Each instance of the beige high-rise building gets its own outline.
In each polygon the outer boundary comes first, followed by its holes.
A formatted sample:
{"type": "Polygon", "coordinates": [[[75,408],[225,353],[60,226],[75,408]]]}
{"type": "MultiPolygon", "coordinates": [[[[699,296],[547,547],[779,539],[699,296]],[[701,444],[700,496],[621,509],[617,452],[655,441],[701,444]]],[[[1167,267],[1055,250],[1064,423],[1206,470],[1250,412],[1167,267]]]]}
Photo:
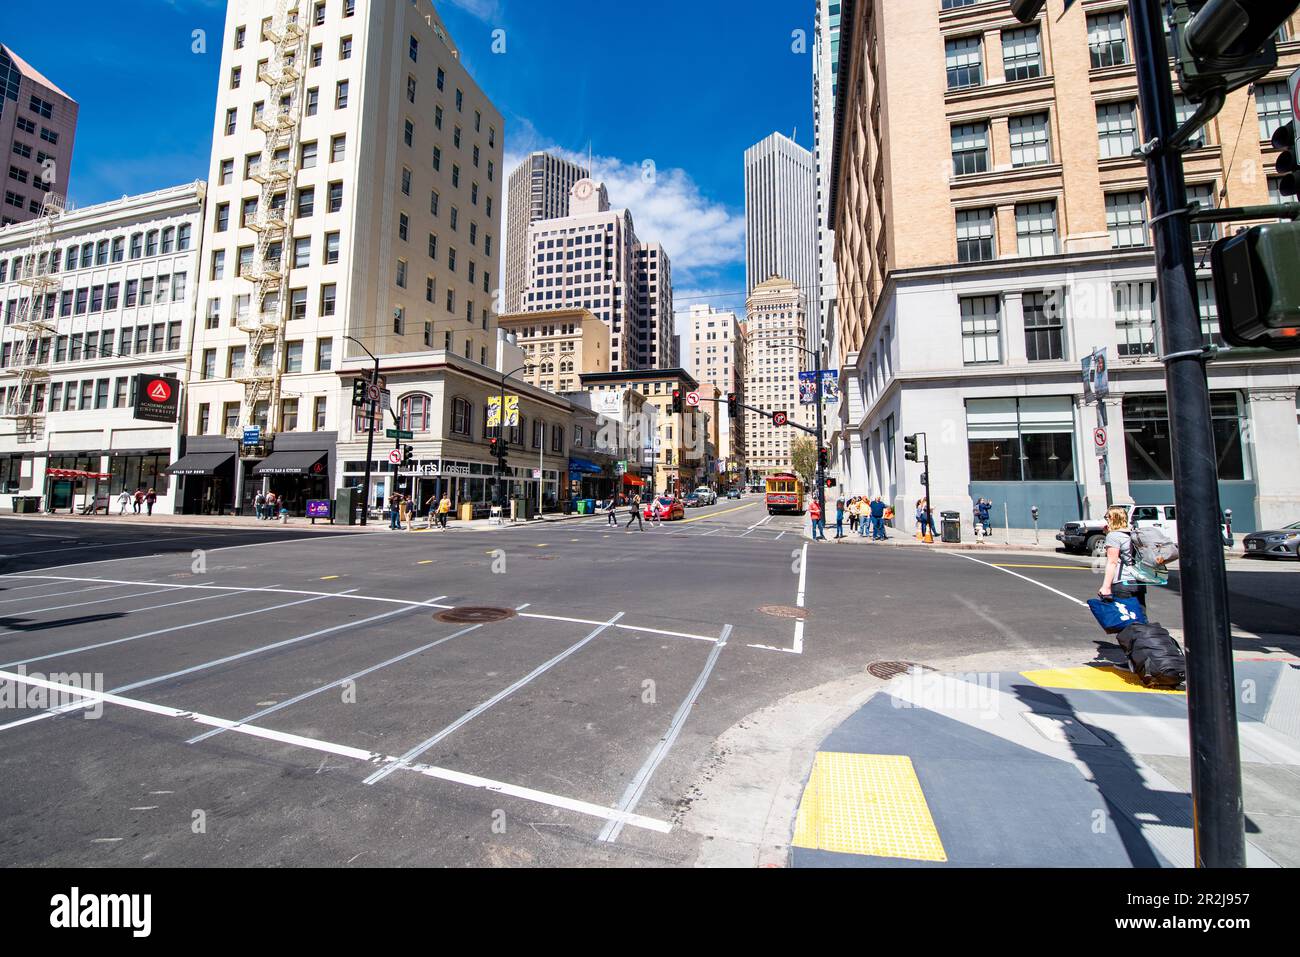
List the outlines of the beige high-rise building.
{"type": "MultiPolygon", "coordinates": [[[[846,492],[884,495],[910,526],[923,468],[902,458],[899,434],[927,434],[934,506],[969,516],[973,499],[987,497],[1012,526],[1029,527],[1035,506],[1043,527],[1102,514],[1108,498],[1093,448],[1098,406],[1084,401],[1079,361],[1098,347],[1108,350],[1111,395],[1108,400],[1110,500],[1153,505],[1172,501],[1171,454],[1145,164],[1131,154],[1143,139],[1131,28],[1124,3],[1051,0],[1033,25],[1019,24],[1006,3],[843,0],[830,215],[838,276],[837,341],[843,398],[833,440],[835,468],[846,492]]],[[[1293,417],[1300,365],[1294,356],[1246,360],[1228,354],[1207,365],[1220,447],[1220,498],[1240,528],[1280,522],[1300,505],[1300,442],[1293,417]]],[[[1277,202],[1270,134],[1289,117],[1286,78],[1300,63],[1295,19],[1279,33],[1279,66],[1251,87],[1235,91],[1185,156],[1188,201],[1223,207],[1277,202]]],[[[1206,343],[1220,342],[1207,251],[1225,227],[1203,224],[1192,227],[1199,260],[1197,291],[1206,343]]],[[[1178,96],[1178,114],[1189,118],[1194,106],[1178,96]]]]}
{"type": "Polygon", "coordinates": [[[500,255],[503,119],[470,75],[431,2],[367,3],[350,0],[230,0],[223,34],[203,245],[199,330],[192,354],[193,368],[212,370],[192,385],[188,399],[188,447],[239,450],[233,481],[237,502],[247,502],[267,478],[301,481],[286,494],[324,498],[345,479],[335,443],[365,439],[351,404],[351,381],[340,378],[341,363],[354,357],[424,354],[432,365],[449,354],[491,370],[496,339],[493,299],[500,255]],[[252,445],[240,442],[246,429],[257,428],[261,440],[252,445]],[[296,449],[295,462],[268,461],[272,455],[296,449]]]}
{"type": "Polygon", "coordinates": [[[725,402],[728,393],[735,393],[743,404],[746,355],[745,327],[732,311],[719,311],[706,304],[694,304],[687,318],[686,360],[684,366],[699,383],[716,386],[722,400],[715,413],[718,436],[718,457],[743,474],[745,467],[745,416],[743,410],[736,420],[729,419],[725,402]]]}
{"type": "Polygon", "coordinates": [[[658,243],[642,243],[637,237],[629,210],[611,208],[606,186],[585,178],[577,182],[571,191],[569,216],[540,221],[529,227],[528,284],[521,298],[522,312],[585,307],[607,324],[611,333],[611,362],[613,369],[667,368],[672,356],[673,319],[671,262],[658,243]]]}
{"type": "Polygon", "coordinates": [[[542,220],[561,218],[569,214],[569,198],[572,187],[578,180],[590,177],[590,169],[544,152],[533,152],[526,157],[510,175],[508,184],[505,247],[504,312],[514,312],[520,310],[520,297],[528,281],[528,243],[529,225],[542,220]]]}
{"type": "Polygon", "coordinates": [[[561,309],[548,311],[502,315],[498,320],[500,329],[507,334],[513,334],[528,368],[519,376],[531,384],[555,394],[581,391],[580,374],[610,371],[610,334],[607,326],[586,309],[561,309]]]}
{"type": "Polygon", "coordinates": [[[807,352],[807,301],[798,285],[777,275],[757,285],[747,301],[747,340],[743,391],[746,403],[767,413],[763,416],[748,414],[744,419],[746,459],[751,476],[760,476],[779,470],[789,471],[792,467],[791,447],[795,438],[805,434],[789,426],[774,426],[769,413],[784,410],[792,421],[812,428],[815,414],[814,405],[801,406],[799,402],[799,373],[811,367],[807,352]]]}
{"type": "Polygon", "coordinates": [[[67,194],[79,108],[78,103],[4,44],[0,42],[0,153],[7,167],[0,210],[0,227],[33,219],[41,215],[45,193],[67,194]]]}

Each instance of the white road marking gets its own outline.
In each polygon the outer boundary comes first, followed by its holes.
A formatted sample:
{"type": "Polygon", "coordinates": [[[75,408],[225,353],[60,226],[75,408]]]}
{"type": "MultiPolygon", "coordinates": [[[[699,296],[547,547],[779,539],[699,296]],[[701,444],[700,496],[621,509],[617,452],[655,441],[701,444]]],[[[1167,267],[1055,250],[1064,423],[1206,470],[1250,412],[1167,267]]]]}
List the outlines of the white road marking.
{"type": "Polygon", "coordinates": [[[957,554],[960,557],[997,570],[1021,579],[1049,591],[1078,605],[1087,606],[1087,602],[1074,597],[1058,590],[1050,586],[1009,569],[962,554],[957,554]]]}
{"type": "MultiPolygon", "coordinates": [[[[121,586],[105,585],[94,588],[78,588],[60,592],[44,593],[36,597],[40,600],[70,594],[82,594],[121,586]]],[[[33,601],[32,597],[25,596],[17,598],[1,599],[0,604],[22,601],[33,601]]],[[[45,586],[49,583],[42,582],[35,585],[21,586],[13,591],[28,588],[45,586]]]]}
{"type": "MultiPolygon", "coordinates": [[[[350,758],[370,764],[397,766],[399,759],[379,753],[251,725],[245,725],[212,716],[123,697],[119,695],[59,684],[32,676],[0,671],[0,678],[101,702],[166,717],[194,722],[282,744],[350,758]]],[[[623,812],[567,797],[434,766],[413,764],[409,769],[433,778],[493,792],[662,833],[670,833],[671,823],[642,815],[623,812]]]]}
{"type": "Polygon", "coordinates": [[[62,604],[62,605],[31,609],[22,609],[21,614],[27,615],[79,607],[110,602],[161,593],[170,589],[167,588],[156,588],[148,591],[138,592],[81,602],[62,604]]]}
{"type": "Polygon", "coordinates": [[[428,750],[466,724],[581,649],[622,618],[625,613],[620,611],[610,620],[601,624],[582,639],[541,665],[525,676],[480,704],[440,731],[408,751],[400,758],[398,764],[385,767],[367,777],[363,783],[373,785],[390,774],[400,766],[405,767],[416,757],[428,750]]]}
{"type": "MultiPolygon", "coordinates": [[[[717,639],[696,681],[674,715],[669,727],[653,749],[645,762],[630,782],[618,805],[618,810],[625,813],[633,810],[639,802],[655,772],[667,757],[695,703],[702,691],[732,631],[732,626],[727,623],[717,639]]],[[[602,829],[598,836],[599,840],[610,843],[617,841],[622,829],[622,822],[610,821],[602,829]]]]}

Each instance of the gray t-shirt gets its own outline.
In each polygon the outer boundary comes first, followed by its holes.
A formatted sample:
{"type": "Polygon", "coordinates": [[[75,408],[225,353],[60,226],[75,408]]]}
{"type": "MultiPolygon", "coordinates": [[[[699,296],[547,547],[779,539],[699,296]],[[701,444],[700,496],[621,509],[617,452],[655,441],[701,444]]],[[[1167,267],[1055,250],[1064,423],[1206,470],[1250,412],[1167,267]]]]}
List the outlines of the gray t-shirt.
{"type": "Polygon", "coordinates": [[[1135,566],[1134,550],[1130,533],[1126,530],[1108,532],[1105,539],[1105,547],[1108,549],[1113,547],[1119,549],[1119,565],[1116,575],[1115,582],[1121,582],[1131,577],[1128,572],[1135,566]]]}

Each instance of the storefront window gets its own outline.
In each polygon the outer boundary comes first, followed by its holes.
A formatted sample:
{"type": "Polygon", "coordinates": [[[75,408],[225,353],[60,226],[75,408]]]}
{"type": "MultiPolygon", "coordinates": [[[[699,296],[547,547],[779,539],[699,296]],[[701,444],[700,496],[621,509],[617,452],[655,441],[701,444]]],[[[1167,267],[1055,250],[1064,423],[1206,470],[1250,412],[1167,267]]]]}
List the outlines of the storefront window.
{"type": "Polygon", "coordinates": [[[968,443],[971,481],[1015,482],[1020,481],[1074,481],[1074,432],[1072,400],[1068,397],[1030,397],[1020,398],[967,400],[968,443]]]}
{"type": "MultiPolygon", "coordinates": [[[[1167,399],[1163,394],[1124,396],[1124,441],[1130,481],[1173,481],[1172,454],[1167,399]]],[[[1242,449],[1243,416],[1241,412],[1239,394],[1235,392],[1211,392],[1211,418],[1216,448],[1219,480],[1245,480],[1249,478],[1248,461],[1242,449]]]]}
{"type": "Polygon", "coordinates": [[[161,496],[165,495],[169,488],[170,476],[162,470],[170,463],[170,456],[165,453],[143,455],[111,456],[109,460],[110,486],[109,491],[113,496],[125,490],[134,492],[137,488],[153,489],[161,496]]]}

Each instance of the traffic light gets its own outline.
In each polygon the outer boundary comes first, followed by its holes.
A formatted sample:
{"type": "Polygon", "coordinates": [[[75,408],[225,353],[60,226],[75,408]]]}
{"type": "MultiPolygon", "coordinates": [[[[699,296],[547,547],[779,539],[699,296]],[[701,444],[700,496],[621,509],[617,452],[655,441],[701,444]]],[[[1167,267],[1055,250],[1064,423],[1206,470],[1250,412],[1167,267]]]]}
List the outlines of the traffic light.
{"type": "Polygon", "coordinates": [[[1295,120],[1279,126],[1273,134],[1271,140],[1273,146],[1280,151],[1275,167],[1279,177],[1278,188],[1281,195],[1295,197],[1300,191],[1300,172],[1297,167],[1296,126],[1295,120]]]}
{"type": "Polygon", "coordinates": [[[730,391],[727,395],[727,405],[729,417],[735,420],[739,415],[739,401],[737,393],[730,391]]]}
{"type": "Polygon", "coordinates": [[[673,414],[683,413],[683,399],[681,389],[672,389],[672,405],[671,410],[673,414]]]}
{"type": "Polygon", "coordinates": [[[1280,222],[1255,226],[1214,243],[1211,252],[1211,262],[1221,335],[1232,346],[1261,346],[1278,350],[1300,350],[1300,222],[1280,222]]]}
{"type": "Polygon", "coordinates": [[[829,450],[823,447],[818,449],[818,469],[826,469],[829,463],[829,450]]]}
{"type": "Polygon", "coordinates": [[[501,457],[501,440],[495,437],[491,437],[488,442],[489,446],[489,453],[492,458],[499,461],[501,457]]]}
{"type": "Polygon", "coordinates": [[[919,462],[918,435],[914,434],[904,438],[905,454],[905,459],[909,461],[919,462]]]}
{"type": "Polygon", "coordinates": [[[836,479],[829,477],[825,479],[825,487],[829,489],[835,487],[837,483],[836,479]]]}
{"type": "Polygon", "coordinates": [[[405,466],[410,466],[413,462],[414,458],[413,453],[413,447],[410,445],[405,445],[401,447],[403,453],[402,464],[405,466]]]}
{"type": "Polygon", "coordinates": [[[366,380],[358,378],[353,380],[352,403],[353,407],[360,407],[366,405],[366,388],[367,384],[366,380]]]}
{"type": "Polygon", "coordinates": [[[1181,91],[1191,102],[1200,103],[1212,94],[1229,92],[1255,81],[1277,66],[1278,58],[1274,34],[1295,10],[1295,0],[1172,0],[1171,31],[1174,57],[1181,91]]]}

